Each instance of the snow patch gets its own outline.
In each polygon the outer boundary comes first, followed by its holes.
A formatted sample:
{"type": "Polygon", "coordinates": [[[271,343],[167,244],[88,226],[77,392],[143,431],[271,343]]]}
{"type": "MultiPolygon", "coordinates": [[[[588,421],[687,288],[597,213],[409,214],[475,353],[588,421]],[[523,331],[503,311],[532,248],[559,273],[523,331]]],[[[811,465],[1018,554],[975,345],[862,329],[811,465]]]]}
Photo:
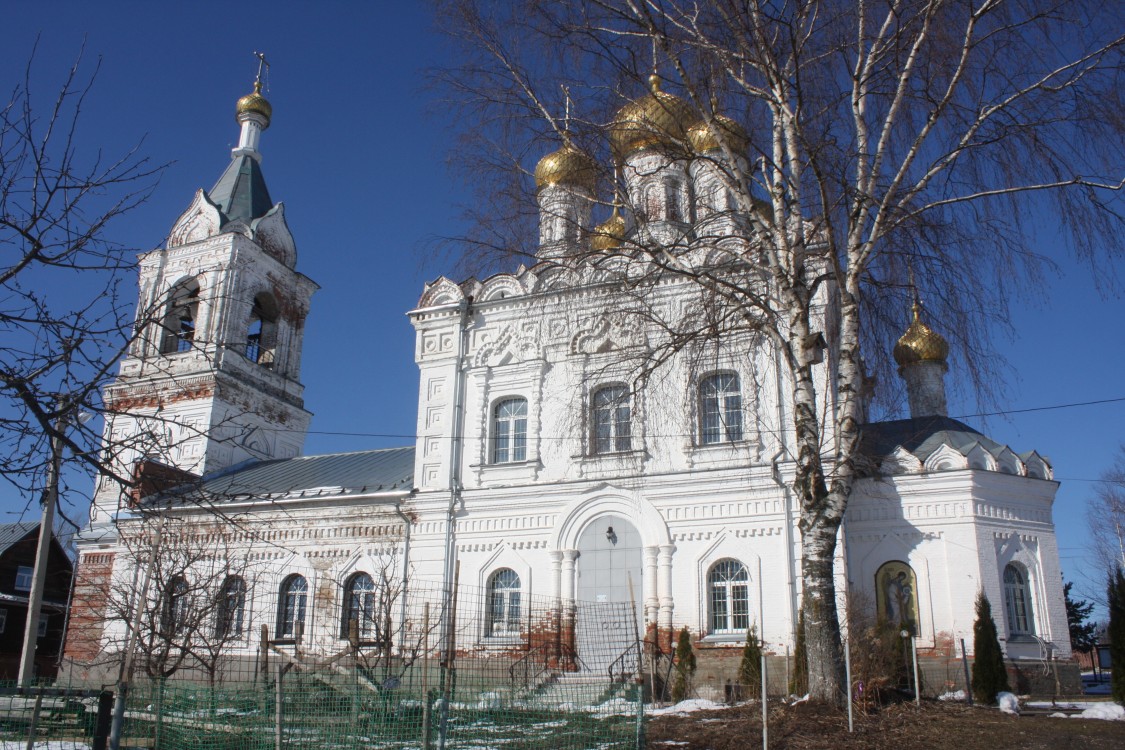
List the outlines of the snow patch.
{"type": "Polygon", "coordinates": [[[1000,711],[1012,715],[1019,715],[1020,708],[1018,699],[1012,692],[1000,692],[997,696],[1000,711]]]}
{"type": "Polygon", "coordinates": [[[694,712],[704,710],[716,710],[729,708],[729,705],[708,700],[702,699],[691,699],[663,708],[651,708],[647,710],[647,714],[651,716],[668,715],[683,715],[694,712]]]}
{"type": "Polygon", "coordinates": [[[943,693],[942,695],[938,696],[938,700],[943,701],[965,701],[967,697],[965,690],[958,690],[956,691],[943,693]]]}
{"type": "Polygon", "coordinates": [[[1125,720],[1125,709],[1121,705],[1114,703],[1105,702],[1090,704],[1083,712],[1074,718],[1080,718],[1110,720],[1120,721],[1125,720]]]}

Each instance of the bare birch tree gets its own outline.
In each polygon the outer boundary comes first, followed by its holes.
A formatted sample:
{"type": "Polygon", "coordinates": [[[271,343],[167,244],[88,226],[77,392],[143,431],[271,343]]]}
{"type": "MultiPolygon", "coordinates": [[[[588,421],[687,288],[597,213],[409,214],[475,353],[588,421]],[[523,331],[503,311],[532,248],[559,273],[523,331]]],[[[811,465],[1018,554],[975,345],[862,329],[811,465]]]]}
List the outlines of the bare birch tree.
{"type": "MultiPolygon", "coordinates": [[[[845,696],[833,566],[837,536],[857,475],[858,448],[872,381],[886,404],[894,394],[889,345],[904,329],[913,285],[949,338],[965,381],[987,401],[998,365],[989,348],[993,329],[1006,327],[1009,300],[1071,257],[1097,268],[1105,283],[1115,283],[1110,265],[1123,243],[1121,63],[1124,40],[1121,14],[1100,2],[1077,0],[710,0],[593,0],[556,3],[441,2],[437,15],[463,44],[457,67],[444,75],[465,131],[461,161],[487,196],[465,243],[476,266],[535,251],[528,165],[565,140],[608,167],[614,112],[644,94],[643,80],[651,73],[697,112],[720,151],[701,153],[683,131],[660,133],[669,160],[707,160],[717,170],[750,242],[724,244],[724,263],[696,263],[683,249],[719,239],[687,235],[667,240],[634,234],[617,238],[618,252],[647,269],[646,278],[675,276],[698,283],[702,314],[663,319],[668,347],[741,329],[766,337],[780,354],[793,407],[795,487],[800,503],[803,607],[812,695],[837,703],[845,696]],[[825,361],[829,386],[817,387],[819,362],[825,361]]],[[[607,169],[599,178],[602,199],[637,217],[646,210],[607,169]]]]}
{"type": "Polygon", "coordinates": [[[1096,600],[1104,603],[1101,584],[1119,568],[1125,569],[1125,446],[1119,453],[1114,465],[1104,472],[1092,498],[1087,505],[1087,520],[1092,551],[1098,565],[1097,570],[1091,577],[1091,590],[1096,600]]]}

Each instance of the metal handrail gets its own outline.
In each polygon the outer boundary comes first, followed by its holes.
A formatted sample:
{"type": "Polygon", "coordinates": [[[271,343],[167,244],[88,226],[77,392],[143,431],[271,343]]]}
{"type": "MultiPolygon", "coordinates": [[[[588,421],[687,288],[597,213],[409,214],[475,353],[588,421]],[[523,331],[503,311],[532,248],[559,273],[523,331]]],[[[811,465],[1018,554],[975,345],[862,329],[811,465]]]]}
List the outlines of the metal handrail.
{"type": "Polygon", "coordinates": [[[638,662],[640,658],[640,641],[634,641],[631,645],[622,652],[609,666],[607,671],[611,682],[619,681],[624,682],[637,672],[636,665],[636,661],[631,669],[625,670],[625,659],[634,652],[637,652],[635,658],[638,662]],[[620,664],[620,671],[617,670],[620,664]]]}

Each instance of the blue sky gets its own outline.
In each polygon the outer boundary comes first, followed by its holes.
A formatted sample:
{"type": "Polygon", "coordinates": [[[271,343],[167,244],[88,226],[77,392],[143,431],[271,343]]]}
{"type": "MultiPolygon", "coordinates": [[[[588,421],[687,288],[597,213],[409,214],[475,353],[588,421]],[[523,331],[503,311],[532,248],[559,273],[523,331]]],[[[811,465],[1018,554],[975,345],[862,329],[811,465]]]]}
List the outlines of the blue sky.
{"type": "MultiPolygon", "coordinates": [[[[136,144],[156,162],[172,162],[151,201],[111,230],[115,240],[139,250],[157,247],[198,187],[210,188],[226,164],[239,132],[233,116],[235,100],[250,90],[256,65],[251,51],[264,49],[272,64],[267,95],[274,108],[273,123],[262,139],[263,167],[273,199],[283,201],[298,244],[298,269],[320,284],[307,325],[302,373],[307,406],[315,415],[306,447],[307,454],[409,444],[415,425],[417,383],[412,330],[403,314],[416,303],[424,281],[451,270],[451,260],[432,257],[428,247],[434,236],[457,234],[468,190],[445,165],[456,142],[455,117],[427,85],[425,70],[450,63],[448,45],[433,33],[427,4],[411,2],[128,3],[10,2],[3,12],[9,33],[0,56],[0,85],[8,91],[22,74],[38,33],[35,83],[45,104],[84,42],[87,61],[102,66],[84,116],[80,146],[116,154],[136,144]],[[385,438],[323,433],[377,433],[385,438]]],[[[998,352],[1010,365],[1005,405],[1020,409],[1125,397],[1121,327],[1125,320],[1125,302],[1098,294],[1088,271],[1074,265],[1049,278],[1041,298],[1019,301],[1012,324],[1017,334],[998,352]]],[[[1054,508],[1063,567],[1068,578],[1082,579],[1086,501],[1122,441],[1125,402],[965,420],[1019,452],[1034,448],[1051,459],[1062,485],[1054,508]]],[[[0,494],[0,519],[16,520],[28,499],[0,494]]],[[[951,416],[977,412],[976,404],[953,398],[951,416]]]]}

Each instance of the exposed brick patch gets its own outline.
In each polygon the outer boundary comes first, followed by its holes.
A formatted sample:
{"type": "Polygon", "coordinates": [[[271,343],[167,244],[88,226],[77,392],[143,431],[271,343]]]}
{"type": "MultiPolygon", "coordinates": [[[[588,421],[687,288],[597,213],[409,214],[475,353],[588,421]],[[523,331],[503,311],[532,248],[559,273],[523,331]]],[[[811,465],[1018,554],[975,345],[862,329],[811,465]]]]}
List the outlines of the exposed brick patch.
{"type": "Polygon", "coordinates": [[[101,640],[104,629],[107,604],[110,594],[111,578],[115,556],[115,552],[100,552],[81,555],[78,562],[66,640],[64,648],[64,658],[77,663],[91,663],[96,661],[101,649],[101,640]]]}

